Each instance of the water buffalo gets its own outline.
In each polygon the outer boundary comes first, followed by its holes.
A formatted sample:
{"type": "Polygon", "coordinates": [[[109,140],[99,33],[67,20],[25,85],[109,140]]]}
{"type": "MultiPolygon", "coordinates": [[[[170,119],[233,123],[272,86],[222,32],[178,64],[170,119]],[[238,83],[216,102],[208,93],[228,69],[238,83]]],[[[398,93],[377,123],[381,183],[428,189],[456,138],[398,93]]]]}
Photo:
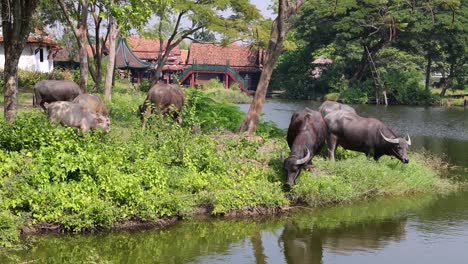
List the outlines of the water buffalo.
{"type": "Polygon", "coordinates": [[[109,118],[98,113],[92,112],[80,105],[74,103],[63,101],[58,101],[50,104],[47,109],[48,116],[51,123],[64,125],[77,128],[83,132],[87,132],[91,129],[100,128],[106,133],[110,131],[110,122],[109,118]]]}
{"type": "Polygon", "coordinates": [[[171,113],[173,118],[177,119],[179,111],[180,112],[184,104],[184,95],[181,88],[176,84],[172,84],[158,83],[153,86],[148,92],[147,96],[144,103],[139,106],[139,115],[142,120],[142,127],[145,128],[147,117],[148,111],[150,115],[153,111],[157,111],[158,113],[167,114],[171,111],[171,106],[174,106],[175,111],[171,113]]]}
{"type": "Polygon", "coordinates": [[[359,115],[342,110],[338,110],[327,115],[324,119],[328,127],[328,138],[327,136],[329,156],[331,160],[335,160],[335,155],[336,147],[340,144],[343,148],[365,153],[368,156],[377,160],[384,155],[394,156],[405,164],[409,162],[407,153],[408,148],[411,144],[411,140],[409,136],[405,139],[397,136],[389,127],[377,119],[360,117],[359,115]]]}
{"type": "Polygon", "coordinates": [[[99,96],[94,95],[90,94],[79,94],[73,101],[73,103],[78,104],[84,107],[90,111],[96,113],[102,114],[102,115],[106,116],[110,115],[106,107],[99,96]]]}
{"type": "Polygon", "coordinates": [[[310,163],[314,155],[320,152],[324,144],[327,133],[327,127],[320,113],[307,108],[302,111],[293,113],[287,133],[287,141],[291,151],[289,157],[283,160],[285,170],[287,171],[287,182],[285,185],[286,189],[295,184],[295,181],[305,164],[310,163]]]}
{"type": "Polygon", "coordinates": [[[42,80],[35,85],[33,89],[34,90],[33,107],[37,106],[38,104],[46,111],[44,104],[53,102],[58,101],[72,101],[76,97],[82,93],[79,85],[72,81],[68,80],[42,80]]]}
{"type": "Polygon", "coordinates": [[[323,115],[321,116],[324,117],[328,114],[333,111],[340,110],[344,110],[356,114],[356,112],[354,108],[348,105],[333,101],[324,101],[319,108],[319,112],[323,115]]]}

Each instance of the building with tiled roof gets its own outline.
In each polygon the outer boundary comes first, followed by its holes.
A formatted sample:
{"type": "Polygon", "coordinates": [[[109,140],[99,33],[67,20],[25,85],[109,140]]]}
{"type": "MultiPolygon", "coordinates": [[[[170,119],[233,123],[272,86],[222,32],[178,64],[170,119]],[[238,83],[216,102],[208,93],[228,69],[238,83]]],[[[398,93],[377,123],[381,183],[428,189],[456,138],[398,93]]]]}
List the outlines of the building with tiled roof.
{"type": "MultiPolygon", "coordinates": [[[[19,69],[30,71],[47,72],[52,72],[54,68],[54,60],[53,58],[59,49],[58,44],[52,36],[46,36],[38,34],[32,34],[28,36],[26,44],[21,54],[18,65],[19,69]]],[[[2,35],[0,35],[0,69],[4,69],[5,59],[4,40],[2,35]]]]}
{"type": "MultiPolygon", "coordinates": [[[[126,44],[130,49],[126,52],[127,56],[125,57],[128,59],[134,56],[132,60],[136,61],[135,58],[142,61],[152,64],[154,66],[144,69],[141,67],[124,67],[131,73],[133,82],[139,82],[143,79],[150,79],[154,73],[154,67],[157,63],[158,56],[160,55],[160,43],[159,39],[153,39],[141,37],[131,36],[126,38],[126,44]],[[129,51],[133,54],[132,56],[129,55],[129,51]]],[[[184,69],[186,61],[186,51],[183,52],[178,46],[171,50],[165,64],[162,69],[163,79],[167,82],[173,82],[173,75],[179,73],[184,69]],[[182,56],[183,53],[185,57],[182,56]]],[[[121,53],[121,55],[117,54],[115,59],[118,61],[124,61],[124,58],[119,58],[125,53],[121,53]]],[[[167,41],[163,41],[163,53],[166,51],[167,41]]],[[[120,69],[124,68],[119,67],[120,69]]]]}
{"type": "Polygon", "coordinates": [[[264,49],[256,50],[247,46],[234,43],[225,47],[209,43],[192,43],[190,47],[187,62],[187,70],[191,67],[195,69],[192,77],[189,73],[182,77],[182,82],[193,86],[198,85],[203,85],[215,78],[224,83],[229,87],[232,83],[237,83],[247,90],[255,90],[259,80],[260,74],[262,70],[264,61],[264,49]],[[226,67],[225,73],[219,71],[220,67],[226,67]],[[236,73],[229,77],[231,69],[236,73]]]}

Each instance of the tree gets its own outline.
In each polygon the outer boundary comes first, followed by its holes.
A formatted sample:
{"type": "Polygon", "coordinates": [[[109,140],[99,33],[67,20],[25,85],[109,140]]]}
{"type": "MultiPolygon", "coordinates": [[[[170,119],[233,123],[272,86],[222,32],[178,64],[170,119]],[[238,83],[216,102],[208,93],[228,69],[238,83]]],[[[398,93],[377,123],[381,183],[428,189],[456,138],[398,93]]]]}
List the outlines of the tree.
{"type": "Polygon", "coordinates": [[[64,15],[69,26],[72,30],[74,34],[78,44],[79,48],[80,72],[80,80],[79,84],[82,91],[86,93],[87,87],[89,67],[88,63],[87,44],[87,31],[88,27],[87,22],[89,10],[89,0],[79,0],[76,4],[74,1],[64,2],[67,0],[57,0],[58,3],[64,15]]]}
{"type": "Polygon", "coordinates": [[[27,39],[31,30],[31,21],[37,5],[38,0],[2,0],[1,5],[1,11],[4,47],[5,58],[4,75],[4,81],[5,85],[4,90],[4,118],[9,122],[13,122],[15,117],[17,105],[18,93],[18,66],[19,60],[27,39]]]}
{"type": "Polygon", "coordinates": [[[286,34],[291,28],[290,20],[291,18],[305,2],[305,0],[299,0],[295,2],[287,0],[279,0],[278,10],[278,14],[273,23],[270,34],[270,38],[265,58],[265,62],[256,91],[248,112],[240,128],[240,132],[247,132],[251,134],[255,133],[259,120],[268,87],[272,73],[274,67],[283,49],[283,45],[285,40],[286,34]]]}
{"type": "Polygon", "coordinates": [[[259,11],[247,0],[222,0],[204,1],[184,0],[162,1],[153,0],[152,5],[152,9],[158,21],[157,28],[157,33],[160,43],[160,47],[157,62],[155,77],[151,80],[152,84],[156,83],[161,75],[163,66],[164,66],[171,51],[176,47],[185,39],[190,39],[193,34],[203,29],[219,33],[226,39],[232,38],[237,35],[246,28],[245,24],[252,20],[259,17],[259,11]],[[165,35],[163,30],[167,24],[172,25],[169,35],[165,35]],[[225,18],[222,12],[229,9],[233,14],[225,18]],[[187,26],[181,25],[184,19],[191,21],[191,25],[187,26]],[[164,44],[164,39],[167,39],[166,44],[164,44]]]}
{"type": "MultiPolygon", "coordinates": [[[[114,16],[111,12],[109,12],[108,20],[109,24],[108,28],[109,50],[107,65],[106,75],[104,87],[104,97],[105,101],[111,101],[112,84],[115,67],[116,45],[117,37],[119,33],[119,29],[116,18],[114,16]]],[[[112,0],[110,2],[110,11],[114,7],[114,1],[112,0]]]]}
{"type": "Polygon", "coordinates": [[[194,36],[194,40],[200,42],[209,42],[213,43],[216,42],[216,38],[215,34],[209,31],[201,30],[203,31],[195,32],[194,36]]]}

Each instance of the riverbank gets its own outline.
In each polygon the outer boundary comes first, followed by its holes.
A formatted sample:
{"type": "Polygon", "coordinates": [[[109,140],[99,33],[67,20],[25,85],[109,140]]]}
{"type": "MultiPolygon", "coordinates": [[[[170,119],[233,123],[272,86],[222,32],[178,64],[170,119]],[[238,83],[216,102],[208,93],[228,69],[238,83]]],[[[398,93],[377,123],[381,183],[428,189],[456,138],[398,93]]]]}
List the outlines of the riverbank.
{"type": "Polygon", "coordinates": [[[145,95],[136,91],[116,90],[111,107],[112,132],[106,135],[98,132],[78,136],[73,129],[51,126],[44,114],[37,109],[20,112],[14,127],[2,122],[0,130],[0,145],[1,207],[0,218],[3,245],[8,246],[17,242],[20,229],[49,226],[58,231],[81,232],[116,228],[120,226],[135,226],[141,223],[158,225],[161,221],[169,224],[196,215],[235,217],[282,212],[295,205],[321,206],[359,201],[381,196],[395,196],[426,192],[447,192],[456,189],[456,185],[441,177],[440,166],[432,167],[433,158],[419,154],[412,154],[410,164],[404,165],[393,159],[385,158],[378,162],[344,151],[338,153],[339,161],[333,163],[320,157],[314,158],[315,167],[302,173],[297,184],[289,194],[281,190],[285,177],[279,155],[282,149],[287,147],[284,132],[266,123],[260,124],[257,137],[232,133],[239,125],[244,115],[235,105],[217,102],[195,91],[188,91],[187,98],[188,104],[183,114],[184,122],[179,124],[160,118],[151,119],[148,130],[141,131],[135,112],[145,95]],[[194,131],[192,127],[199,127],[200,131],[194,131]]]}

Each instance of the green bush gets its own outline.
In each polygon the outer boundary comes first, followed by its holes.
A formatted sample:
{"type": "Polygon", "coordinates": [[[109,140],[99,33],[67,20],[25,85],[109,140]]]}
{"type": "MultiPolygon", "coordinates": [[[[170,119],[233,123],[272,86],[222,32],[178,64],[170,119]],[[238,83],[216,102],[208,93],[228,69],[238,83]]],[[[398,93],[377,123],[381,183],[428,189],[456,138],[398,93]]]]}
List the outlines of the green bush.
{"type": "MultiPolygon", "coordinates": [[[[32,90],[36,83],[42,80],[48,80],[46,79],[55,80],[71,79],[71,74],[68,70],[54,69],[53,73],[47,73],[19,70],[18,73],[18,88],[26,90],[32,90]]],[[[4,87],[4,75],[3,70],[0,70],[0,86],[4,87]]]]}
{"type": "Polygon", "coordinates": [[[364,104],[368,103],[369,99],[371,93],[369,92],[373,90],[373,85],[372,81],[367,80],[369,81],[359,82],[354,85],[353,86],[346,89],[340,93],[340,97],[343,101],[344,103],[353,104],[364,104]]]}
{"type": "Polygon", "coordinates": [[[151,86],[149,81],[147,80],[142,80],[139,86],[138,85],[138,89],[142,92],[146,93],[150,90],[151,86]]]}
{"type": "Polygon", "coordinates": [[[434,98],[430,91],[426,90],[419,80],[422,80],[422,75],[416,71],[410,71],[388,70],[386,74],[383,77],[385,85],[388,89],[390,94],[394,96],[397,104],[408,104],[412,105],[417,104],[423,104],[427,105],[432,103],[434,100],[434,98]]]}

